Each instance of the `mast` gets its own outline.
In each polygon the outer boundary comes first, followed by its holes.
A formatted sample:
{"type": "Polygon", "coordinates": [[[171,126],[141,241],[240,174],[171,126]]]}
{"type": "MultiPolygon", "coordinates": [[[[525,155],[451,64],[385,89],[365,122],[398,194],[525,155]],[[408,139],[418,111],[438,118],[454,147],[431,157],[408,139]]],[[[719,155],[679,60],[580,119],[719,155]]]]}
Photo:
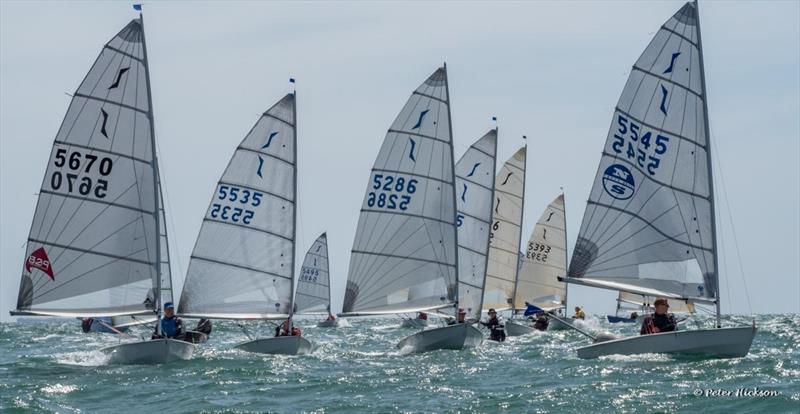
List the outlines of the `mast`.
{"type": "Polygon", "coordinates": [[[155,206],[155,226],[157,234],[156,253],[156,302],[157,322],[156,326],[157,334],[161,335],[161,324],[160,322],[162,313],[161,292],[161,269],[160,226],[159,201],[160,197],[159,186],[159,173],[156,146],[154,128],[154,121],[150,79],[149,70],[149,63],[147,55],[146,42],[143,18],[143,14],[140,12],[140,23],[142,27],[142,39],[143,57],[147,84],[148,112],[148,117],[150,121],[151,143],[152,156],[153,160],[154,180],[153,186],[155,206]]]}
{"type": "Polygon", "coordinates": [[[458,211],[456,200],[457,200],[455,185],[456,180],[454,154],[453,132],[452,125],[452,120],[450,104],[449,81],[447,72],[446,61],[443,66],[445,75],[445,89],[447,97],[448,124],[450,135],[449,145],[450,149],[450,161],[452,185],[453,215],[453,223],[452,227],[455,241],[456,242],[455,257],[455,273],[456,277],[454,285],[455,292],[454,313],[457,317],[459,305],[459,289],[458,244],[458,237],[456,223],[457,223],[458,211]]]}
{"type": "Polygon", "coordinates": [[[714,198],[713,171],[711,155],[711,141],[709,124],[708,97],[706,89],[706,84],[700,22],[698,0],[694,0],[694,4],[697,24],[698,51],[701,81],[702,98],[705,115],[704,120],[704,126],[706,134],[706,151],[708,168],[709,196],[709,202],[711,206],[711,225],[714,267],[715,270],[714,275],[715,300],[716,310],[716,324],[717,328],[721,328],[721,312],[719,280],[718,248],[716,230],[716,211],[714,198]]]}
{"type": "Polygon", "coordinates": [[[522,186],[522,204],[520,214],[521,217],[518,235],[518,241],[515,248],[517,257],[515,268],[514,286],[511,298],[511,315],[514,316],[517,309],[515,301],[516,301],[516,293],[518,286],[520,265],[519,248],[521,244],[522,234],[522,219],[524,219],[525,189],[526,185],[527,155],[527,138],[525,138],[525,161],[523,165],[522,186]]]}
{"type": "Polygon", "coordinates": [[[297,179],[298,164],[297,151],[298,142],[297,138],[296,93],[296,89],[293,88],[292,113],[293,133],[294,171],[293,169],[294,192],[292,235],[293,233],[291,268],[291,283],[289,309],[289,329],[292,329],[292,321],[294,312],[296,271],[295,267],[296,255],[296,244],[297,236],[296,232],[297,224],[297,206],[298,202],[297,179]]]}
{"type": "MultiPolygon", "coordinates": [[[[564,242],[565,264],[565,270],[568,270],[569,266],[568,247],[568,236],[567,229],[566,210],[566,206],[565,193],[562,186],[562,194],[561,194],[563,202],[564,232],[564,242]]],[[[564,307],[564,315],[566,316],[568,312],[568,305],[567,301],[568,297],[568,290],[569,284],[565,283],[564,297],[563,301],[564,307]]]]}
{"type": "MultiPolygon", "coordinates": [[[[483,274],[483,283],[482,283],[478,309],[478,321],[480,321],[483,307],[488,269],[488,258],[490,246],[490,238],[487,238],[486,249],[486,256],[483,274]]],[[[492,184],[491,195],[493,199],[494,194],[496,179],[495,181],[497,158],[497,150],[499,138],[499,127],[495,126],[495,142],[493,164],[491,171],[491,182],[492,184]]],[[[491,226],[492,219],[491,215],[490,213],[489,222],[489,226],[491,226]]],[[[491,234],[491,227],[489,231],[491,234]]]]}

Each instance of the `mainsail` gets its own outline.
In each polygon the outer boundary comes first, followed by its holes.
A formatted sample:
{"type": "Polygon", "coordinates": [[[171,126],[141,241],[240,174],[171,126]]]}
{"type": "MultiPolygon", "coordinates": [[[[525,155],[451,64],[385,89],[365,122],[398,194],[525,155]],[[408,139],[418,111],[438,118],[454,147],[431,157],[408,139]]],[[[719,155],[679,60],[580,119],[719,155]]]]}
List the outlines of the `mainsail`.
{"type": "Polygon", "coordinates": [[[490,235],[490,246],[484,296],[483,308],[509,309],[513,306],[514,290],[519,268],[520,254],[521,228],[522,223],[527,145],[520,149],[505,163],[496,177],[495,183],[494,198],[492,206],[492,229],[490,235]]]}
{"type": "Polygon", "coordinates": [[[710,301],[716,299],[718,281],[715,253],[713,194],[707,125],[707,111],[696,5],[688,3],[663,25],[634,65],[616,108],[583,220],[569,271],[571,282],[647,295],[710,301]]]}
{"type": "Polygon", "coordinates": [[[296,152],[295,95],[291,92],[264,113],[236,149],[213,194],[192,254],[178,310],[181,315],[215,318],[248,319],[274,319],[287,318],[292,308],[295,242],[296,152]]]}
{"type": "Polygon", "coordinates": [[[345,313],[375,314],[409,312],[447,307],[457,301],[456,211],[454,185],[454,170],[447,77],[446,68],[440,68],[415,90],[388,131],[370,175],[352,250],[343,309],[345,313]],[[417,296],[409,291],[416,287],[417,296]]]}
{"type": "Polygon", "coordinates": [[[313,313],[326,313],[330,312],[330,287],[328,254],[327,237],[325,232],[316,239],[316,240],[309,249],[306,255],[298,277],[296,297],[294,304],[295,308],[294,312],[306,314],[313,313]]]}
{"type": "Polygon", "coordinates": [[[468,149],[455,166],[456,178],[456,199],[458,211],[457,219],[458,235],[458,287],[459,307],[465,310],[468,318],[480,318],[483,295],[483,288],[486,278],[488,247],[492,213],[492,204],[494,189],[494,174],[496,163],[497,128],[488,132],[468,149]]]}
{"type": "Polygon", "coordinates": [[[155,290],[158,285],[160,253],[158,173],[154,142],[147,62],[141,19],[134,19],[107,43],[73,96],[70,106],[55,139],[41,188],[28,240],[16,313],[84,317],[152,313],[157,304],[155,290]]]}
{"type": "Polygon", "coordinates": [[[556,279],[566,273],[567,256],[566,245],[566,228],[564,198],[563,193],[550,203],[536,224],[521,259],[522,263],[519,273],[514,301],[514,309],[524,309],[526,302],[547,310],[564,307],[566,298],[566,284],[556,279]]]}

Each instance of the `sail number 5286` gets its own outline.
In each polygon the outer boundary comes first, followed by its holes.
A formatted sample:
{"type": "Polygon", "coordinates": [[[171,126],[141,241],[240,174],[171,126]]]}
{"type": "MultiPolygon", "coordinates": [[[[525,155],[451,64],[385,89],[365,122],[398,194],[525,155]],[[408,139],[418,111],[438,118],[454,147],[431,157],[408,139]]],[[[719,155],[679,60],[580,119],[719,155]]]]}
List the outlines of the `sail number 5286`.
{"type": "Polygon", "coordinates": [[[373,182],[371,186],[371,190],[368,194],[367,203],[368,207],[375,207],[393,210],[398,209],[403,211],[407,210],[408,206],[412,199],[412,195],[416,192],[418,180],[414,179],[408,179],[399,176],[397,177],[390,175],[376,174],[373,178],[373,182]]]}

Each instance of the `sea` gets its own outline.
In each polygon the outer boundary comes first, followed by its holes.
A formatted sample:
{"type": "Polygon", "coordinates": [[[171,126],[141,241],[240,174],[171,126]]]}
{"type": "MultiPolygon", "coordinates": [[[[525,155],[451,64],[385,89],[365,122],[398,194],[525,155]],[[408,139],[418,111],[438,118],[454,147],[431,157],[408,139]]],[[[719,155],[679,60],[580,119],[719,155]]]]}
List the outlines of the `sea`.
{"type": "MultiPolygon", "coordinates": [[[[0,413],[56,412],[63,413],[246,413],[257,412],[360,413],[428,412],[437,413],[623,413],[646,412],[739,413],[800,413],[800,315],[757,315],[726,318],[725,325],[756,323],[758,331],[748,356],[735,359],[712,359],[649,354],[580,360],[575,349],[590,342],[576,331],[538,332],[499,343],[486,340],[478,349],[458,351],[446,350],[410,355],[396,350],[396,343],[416,329],[399,327],[400,317],[350,318],[346,327],[318,328],[314,318],[297,320],[305,336],[316,345],[313,353],[303,356],[268,356],[237,351],[231,347],[251,335],[269,335],[273,329],[268,323],[241,325],[232,321],[216,321],[210,340],[199,347],[193,359],[160,365],[123,366],[109,364],[98,348],[133,339],[112,334],[82,333],[77,320],[0,323],[0,413]]],[[[638,327],[631,324],[610,324],[600,316],[590,316],[583,327],[592,332],[608,331],[617,335],[638,334],[638,327]]],[[[713,317],[696,315],[682,325],[686,329],[713,324],[713,317]]],[[[130,330],[133,336],[150,336],[147,326],[130,330]]]]}

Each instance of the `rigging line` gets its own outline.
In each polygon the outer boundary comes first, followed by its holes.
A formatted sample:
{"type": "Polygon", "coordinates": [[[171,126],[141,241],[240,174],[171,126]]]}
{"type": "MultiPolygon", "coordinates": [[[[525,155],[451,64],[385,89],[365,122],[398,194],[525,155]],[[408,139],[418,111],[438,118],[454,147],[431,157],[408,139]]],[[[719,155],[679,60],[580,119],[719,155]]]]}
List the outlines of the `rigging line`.
{"type": "MultiPolygon", "coordinates": [[[[729,222],[731,226],[731,232],[733,236],[735,248],[736,250],[740,273],[745,290],[745,295],[748,305],[748,309],[751,315],[753,312],[749,292],[746,279],[737,236],[736,233],[729,201],[728,196],[727,188],[725,184],[724,175],[722,174],[723,168],[722,169],[721,159],[717,150],[713,149],[717,163],[717,168],[720,173],[719,176],[722,189],[722,194],[725,201],[729,222]]],[[[711,131],[708,131],[710,136],[711,131]]]]}
{"type": "MultiPolygon", "coordinates": [[[[726,249],[722,248],[717,252],[715,252],[721,256],[720,264],[725,267],[726,286],[726,295],[727,301],[726,306],[730,306],[733,302],[731,300],[731,284],[728,275],[730,267],[727,259],[727,255],[725,252],[726,249]]],[[[718,231],[718,236],[724,240],[724,226],[719,226],[718,231]]],[[[721,269],[715,269],[716,274],[717,272],[717,277],[720,277],[722,273],[721,269]]],[[[722,292],[718,292],[717,297],[721,296],[722,292]]]]}

